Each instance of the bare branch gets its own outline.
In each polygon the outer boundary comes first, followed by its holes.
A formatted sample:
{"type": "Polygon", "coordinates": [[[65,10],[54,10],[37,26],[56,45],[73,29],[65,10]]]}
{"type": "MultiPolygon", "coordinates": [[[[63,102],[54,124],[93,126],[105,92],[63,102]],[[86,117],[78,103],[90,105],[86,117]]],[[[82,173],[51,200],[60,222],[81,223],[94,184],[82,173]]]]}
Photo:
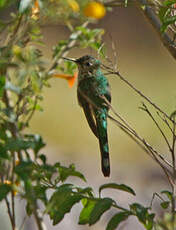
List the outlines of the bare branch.
{"type": "MultiPolygon", "coordinates": [[[[75,39],[73,40],[70,36],[68,44],[62,47],[61,53],[58,54],[60,55],[56,55],[56,56],[53,60],[53,61],[49,67],[46,72],[47,74],[51,74],[50,73],[56,66],[57,65],[61,63],[62,61],[61,57],[66,57],[66,56],[71,49],[76,45],[77,39],[75,39]]],[[[83,27],[87,27],[87,26],[89,23],[89,21],[87,21],[81,26],[83,27]]],[[[81,31],[77,31],[74,35],[78,37],[81,33],[81,31]]]]}
{"type": "Polygon", "coordinates": [[[151,113],[148,109],[146,105],[143,103],[143,105],[142,103],[143,107],[139,107],[146,112],[147,112],[147,113],[151,118],[159,130],[165,141],[168,146],[170,152],[171,151],[172,153],[172,149],[168,140],[166,136],[160,127],[158,123],[155,119],[151,113]]]}
{"type": "Polygon", "coordinates": [[[168,34],[166,32],[162,33],[161,32],[161,25],[160,21],[158,17],[151,7],[148,5],[148,1],[144,0],[136,0],[136,1],[138,4],[138,8],[142,11],[146,18],[150,23],[153,27],[159,36],[160,39],[162,43],[167,49],[174,59],[176,59],[176,44],[175,46],[174,42],[173,38],[170,38],[168,34]],[[144,6],[146,7],[141,7],[144,6]]]}
{"type": "Polygon", "coordinates": [[[124,82],[138,94],[148,102],[157,110],[166,117],[166,118],[174,123],[175,121],[174,122],[172,118],[171,120],[171,117],[158,106],[153,102],[139,90],[131,83],[127,80],[118,72],[112,71],[112,68],[110,72],[110,68],[104,65],[104,67],[108,69],[109,73],[108,71],[108,74],[115,74],[113,75],[119,76],[120,79],[124,82]]]}

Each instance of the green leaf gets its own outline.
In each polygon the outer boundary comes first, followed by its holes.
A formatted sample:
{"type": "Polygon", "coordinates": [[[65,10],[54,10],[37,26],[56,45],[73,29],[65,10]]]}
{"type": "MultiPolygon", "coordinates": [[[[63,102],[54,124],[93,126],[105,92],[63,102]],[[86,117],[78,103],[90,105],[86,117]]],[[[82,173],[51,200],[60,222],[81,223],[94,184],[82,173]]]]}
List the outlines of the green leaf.
{"type": "Polygon", "coordinates": [[[135,204],[130,205],[130,209],[133,213],[134,214],[136,215],[141,222],[145,222],[146,218],[147,211],[148,209],[137,203],[133,203],[135,204]]]}
{"type": "Polygon", "coordinates": [[[0,0],[0,8],[3,8],[5,6],[6,2],[6,0],[0,0]]]}
{"type": "Polygon", "coordinates": [[[26,212],[28,216],[31,216],[33,211],[33,205],[29,202],[27,202],[26,207],[26,212]]]}
{"type": "Polygon", "coordinates": [[[164,23],[164,18],[168,15],[170,14],[170,9],[169,9],[166,7],[160,7],[159,13],[159,17],[162,23],[163,21],[164,23]]]}
{"type": "Polygon", "coordinates": [[[143,222],[143,224],[147,230],[152,230],[153,226],[153,220],[155,216],[152,212],[151,215],[148,211],[149,208],[147,208],[143,206],[142,205],[137,203],[132,203],[134,204],[130,205],[130,209],[133,215],[135,215],[142,224],[143,222]]]}
{"type": "Polygon", "coordinates": [[[163,2],[163,5],[166,6],[170,6],[174,4],[175,2],[176,4],[176,1],[174,0],[167,0],[163,2]]]}
{"type": "Polygon", "coordinates": [[[164,23],[165,25],[169,25],[174,23],[176,20],[176,15],[174,16],[173,16],[165,18],[164,23]]]}
{"type": "Polygon", "coordinates": [[[41,200],[46,204],[47,202],[47,198],[46,193],[47,187],[43,185],[37,185],[33,187],[34,189],[34,191],[36,199],[40,199],[41,200]]]}
{"type": "Polygon", "coordinates": [[[70,184],[67,184],[60,186],[57,190],[52,196],[49,201],[47,206],[46,211],[49,215],[52,220],[53,220],[53,225],[55,225],[59,223],[64,217],[64,215],[70,211],[73,205],[77,203],[83,198],[82,195],[78,194],[72,192],[72,185],[70,184]]]}
{"type": "Polygon", "coordinates": [[[113,200],[109,198],[102,198],[104,199],[100,199],[95,205],[90,215],[89,224],[90,225],[92,225],[96,223],[100,218],[104,212],[111,208],[112,204],[113,204],[113,200]]]}
{"type": "Polygon", "coordinates": [[[96,201],[93,200],[83,199],[84,207],[81,212],[79,218],[79,224],[84,225],[84,224],[88,224],[89,223],[90,215],[95,206],[96,202],[96,201]]]}
{"type": "Polygon", "coordinates": [[[31,148],[35,151],[33,152],[37,155],[42,148],[46,145],[43,140],[42,138],[39,134],[35,134],[33,135],[25,135],[25,138],[28,139],[28,142],[31,143],[31,148]]]}
{"type": "Polygon", "coordinates": [[[163,209],[167,209],[169,206],[170,202],[168,201],[163,201],[165,202],[161,202],[160,204],[163,209]]]}
{"type": "Polygon", "coordinates": [[[135,195],[135,193],[133,189],[128,186],[124,184],[109,183],[107,184],[103,184],[105,185],[100,186],[99,191],[99,195],[103,189],[110,188],[116,189],[130,193],[133,195],[135,195]]]}
{"type": "Polygon", "coordinates": [[[61,40],[59,41],[57,46],[53,47],[53,57],[55,57],[61,53],[61,52],[65,47],[68,43],[70,41],[66,40],[61,40]]]}
{"type": "Polygon", "coordinates": [[[0,76],[0,97],[2,97],[4,92],[5,82],[5,76],[0,76]]]}
{"type": "Polygon", "coordinates": [[[26,150],[33,147],[33,142],[24,140],[20,138],[16,139],[14,138],[10,138],[6,141],[6,146],[4,147],[8,150],[13,151],[17,151],[26,150]]]}
{"type": "Polygon", "coordinates": [[[34,168],[34,164],[32,162],[28,161],[29,162],[21,161],[20,164],[15,167],[15,171],[16,173],[22,180],[27,181],[30,177],[32,173],[34,168]]]}
{"type": "Polygon", "coordinates": [[[1,144],[0,145],[0,158],[5,159],[10,159],[9,154],[8,156],[8,152],[5,147],[1,144]]]}
{"type": "Polygon", "coordinates": [[[162,193],[160,194],[165,194],[167,196],[170,201],[172,201],[173,194],[172,193],[172,192],[165,190],[164,190],[160,192],[162,193]]]}
{"type": "Polygon", "coordinates": [[[116,214],[110,219],[110,222],[109,220],[108,224],[106,228],[106,230],[113,230],[117,228],[120,223],[126,220],[129,216],[130,214],[131,216],[130,212],[120,212],[116,214]]]}
{"type": "Polygon", "coordinates": [[[32,0],[21,0],[19,6],[19,11],[20,13],[24,13],[25,9],[26,11],[28,7],[29,9],[30,4],[31,6],[32,0]]]}
{"type": "Polygon", "coordinates": [[[77,188],[78,192],[82,194],[86,194],[90,197],[93,197],[93,192],[91,187],[87,187],[85,188],[81,189],[83,188],[77,188]]]}
{"type": "Polygon", "coordinates": [[[7,184],[1,184],[0,187],[0,201],[2,201],[7,195],[11,190],[11,186],[7,184]]]}
{"type": "Polygon", "coordinates": [[[63,182],[70,176],[74,176],[78,177],[84,181],[86,182],[86,180],[84,176],[84,175],[79,172],[75,170],[75,166],[73,164],[69,166],[69,168],[62,166],[58,165],[58,169],[60,176],[61,181],[63,182]]]}

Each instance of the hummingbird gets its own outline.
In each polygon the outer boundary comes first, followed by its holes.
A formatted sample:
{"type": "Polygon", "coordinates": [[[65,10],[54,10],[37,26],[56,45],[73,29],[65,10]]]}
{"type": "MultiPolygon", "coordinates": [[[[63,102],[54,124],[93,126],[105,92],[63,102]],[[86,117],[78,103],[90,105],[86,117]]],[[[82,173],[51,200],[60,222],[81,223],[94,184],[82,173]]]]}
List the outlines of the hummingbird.
{"type": "Polygon", "coordinates": [[[105,177],[110,176],[110,167],[109,150],[107,130],[107,119],[108,115],[109,107],[106,101],[107,99],[110,104],[111,102],[111,96],[109,83],[107,79],[101,70],[101,62],[97,59],[89,55],[86,55],[78,59],[64,58],[64,59],[75,62],[78,67],[78,75],[77,96],[79,105],[82,107],[88,123],[94,135],[98,138],[101,155],[101,165],[102,171],[105,177]]]}

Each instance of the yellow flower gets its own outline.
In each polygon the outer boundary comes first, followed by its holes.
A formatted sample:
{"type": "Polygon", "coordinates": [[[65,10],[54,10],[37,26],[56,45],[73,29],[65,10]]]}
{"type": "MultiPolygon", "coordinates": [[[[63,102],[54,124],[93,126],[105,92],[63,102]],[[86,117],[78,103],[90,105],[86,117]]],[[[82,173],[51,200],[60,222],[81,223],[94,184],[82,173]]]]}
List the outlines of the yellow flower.
{"type": "Polygon", "coordinates": [[[8,184],[8,185],[12,184],[11,181],[7,180],[4,180],[4,184],[8,184]]]}
{"type": "MultiPolygon", "coordinates": [[[[13,191],[13,194],[15,197],[18,192],[18,189],[17,188],[20,184],[20,182],[19,181],[15,181],[15,182],[12,187],[13,191]]],[[[8,180],[4,180],[4,184],[12,185],[12,182],[8,180]]]]}
{"type": "Polygon", "coordinates": [[[76,0],[67,0],[68,4],[72,9],[74,12],[78,12],[80,9],[79,5],[76,0]]]}
{"type": "Polygon", "coordinates": [[[84,9],[84,14],[85,16],[97,19],[100,19],[104,17],[106,13],[106,10],[103,4],[100,3],[95,1],[92,1],[91,3],[90,1],[84,9]]]}
{"type": "Polygon", "coordinates": [[[12,48],[12,50],[13,54],[17,56],[21,55],[22,50],[20,46],[16,45],[15,44],[12,48]]]}

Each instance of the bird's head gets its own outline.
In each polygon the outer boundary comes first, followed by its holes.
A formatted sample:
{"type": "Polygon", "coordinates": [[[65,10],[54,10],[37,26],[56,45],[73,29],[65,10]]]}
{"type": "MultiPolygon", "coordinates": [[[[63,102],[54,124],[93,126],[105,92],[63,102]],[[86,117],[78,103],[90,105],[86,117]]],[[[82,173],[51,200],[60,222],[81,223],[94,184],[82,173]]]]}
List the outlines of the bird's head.
{"type": "Polygon", "coordinates": [[[64,59],[75,62],[77,64],[79,71],[84,72],[93,72],[99,68],[101,64],[101,62],[97,59],[89,55],[86,55],[82,57],[77,59],[64,58],[64,59]]]}

